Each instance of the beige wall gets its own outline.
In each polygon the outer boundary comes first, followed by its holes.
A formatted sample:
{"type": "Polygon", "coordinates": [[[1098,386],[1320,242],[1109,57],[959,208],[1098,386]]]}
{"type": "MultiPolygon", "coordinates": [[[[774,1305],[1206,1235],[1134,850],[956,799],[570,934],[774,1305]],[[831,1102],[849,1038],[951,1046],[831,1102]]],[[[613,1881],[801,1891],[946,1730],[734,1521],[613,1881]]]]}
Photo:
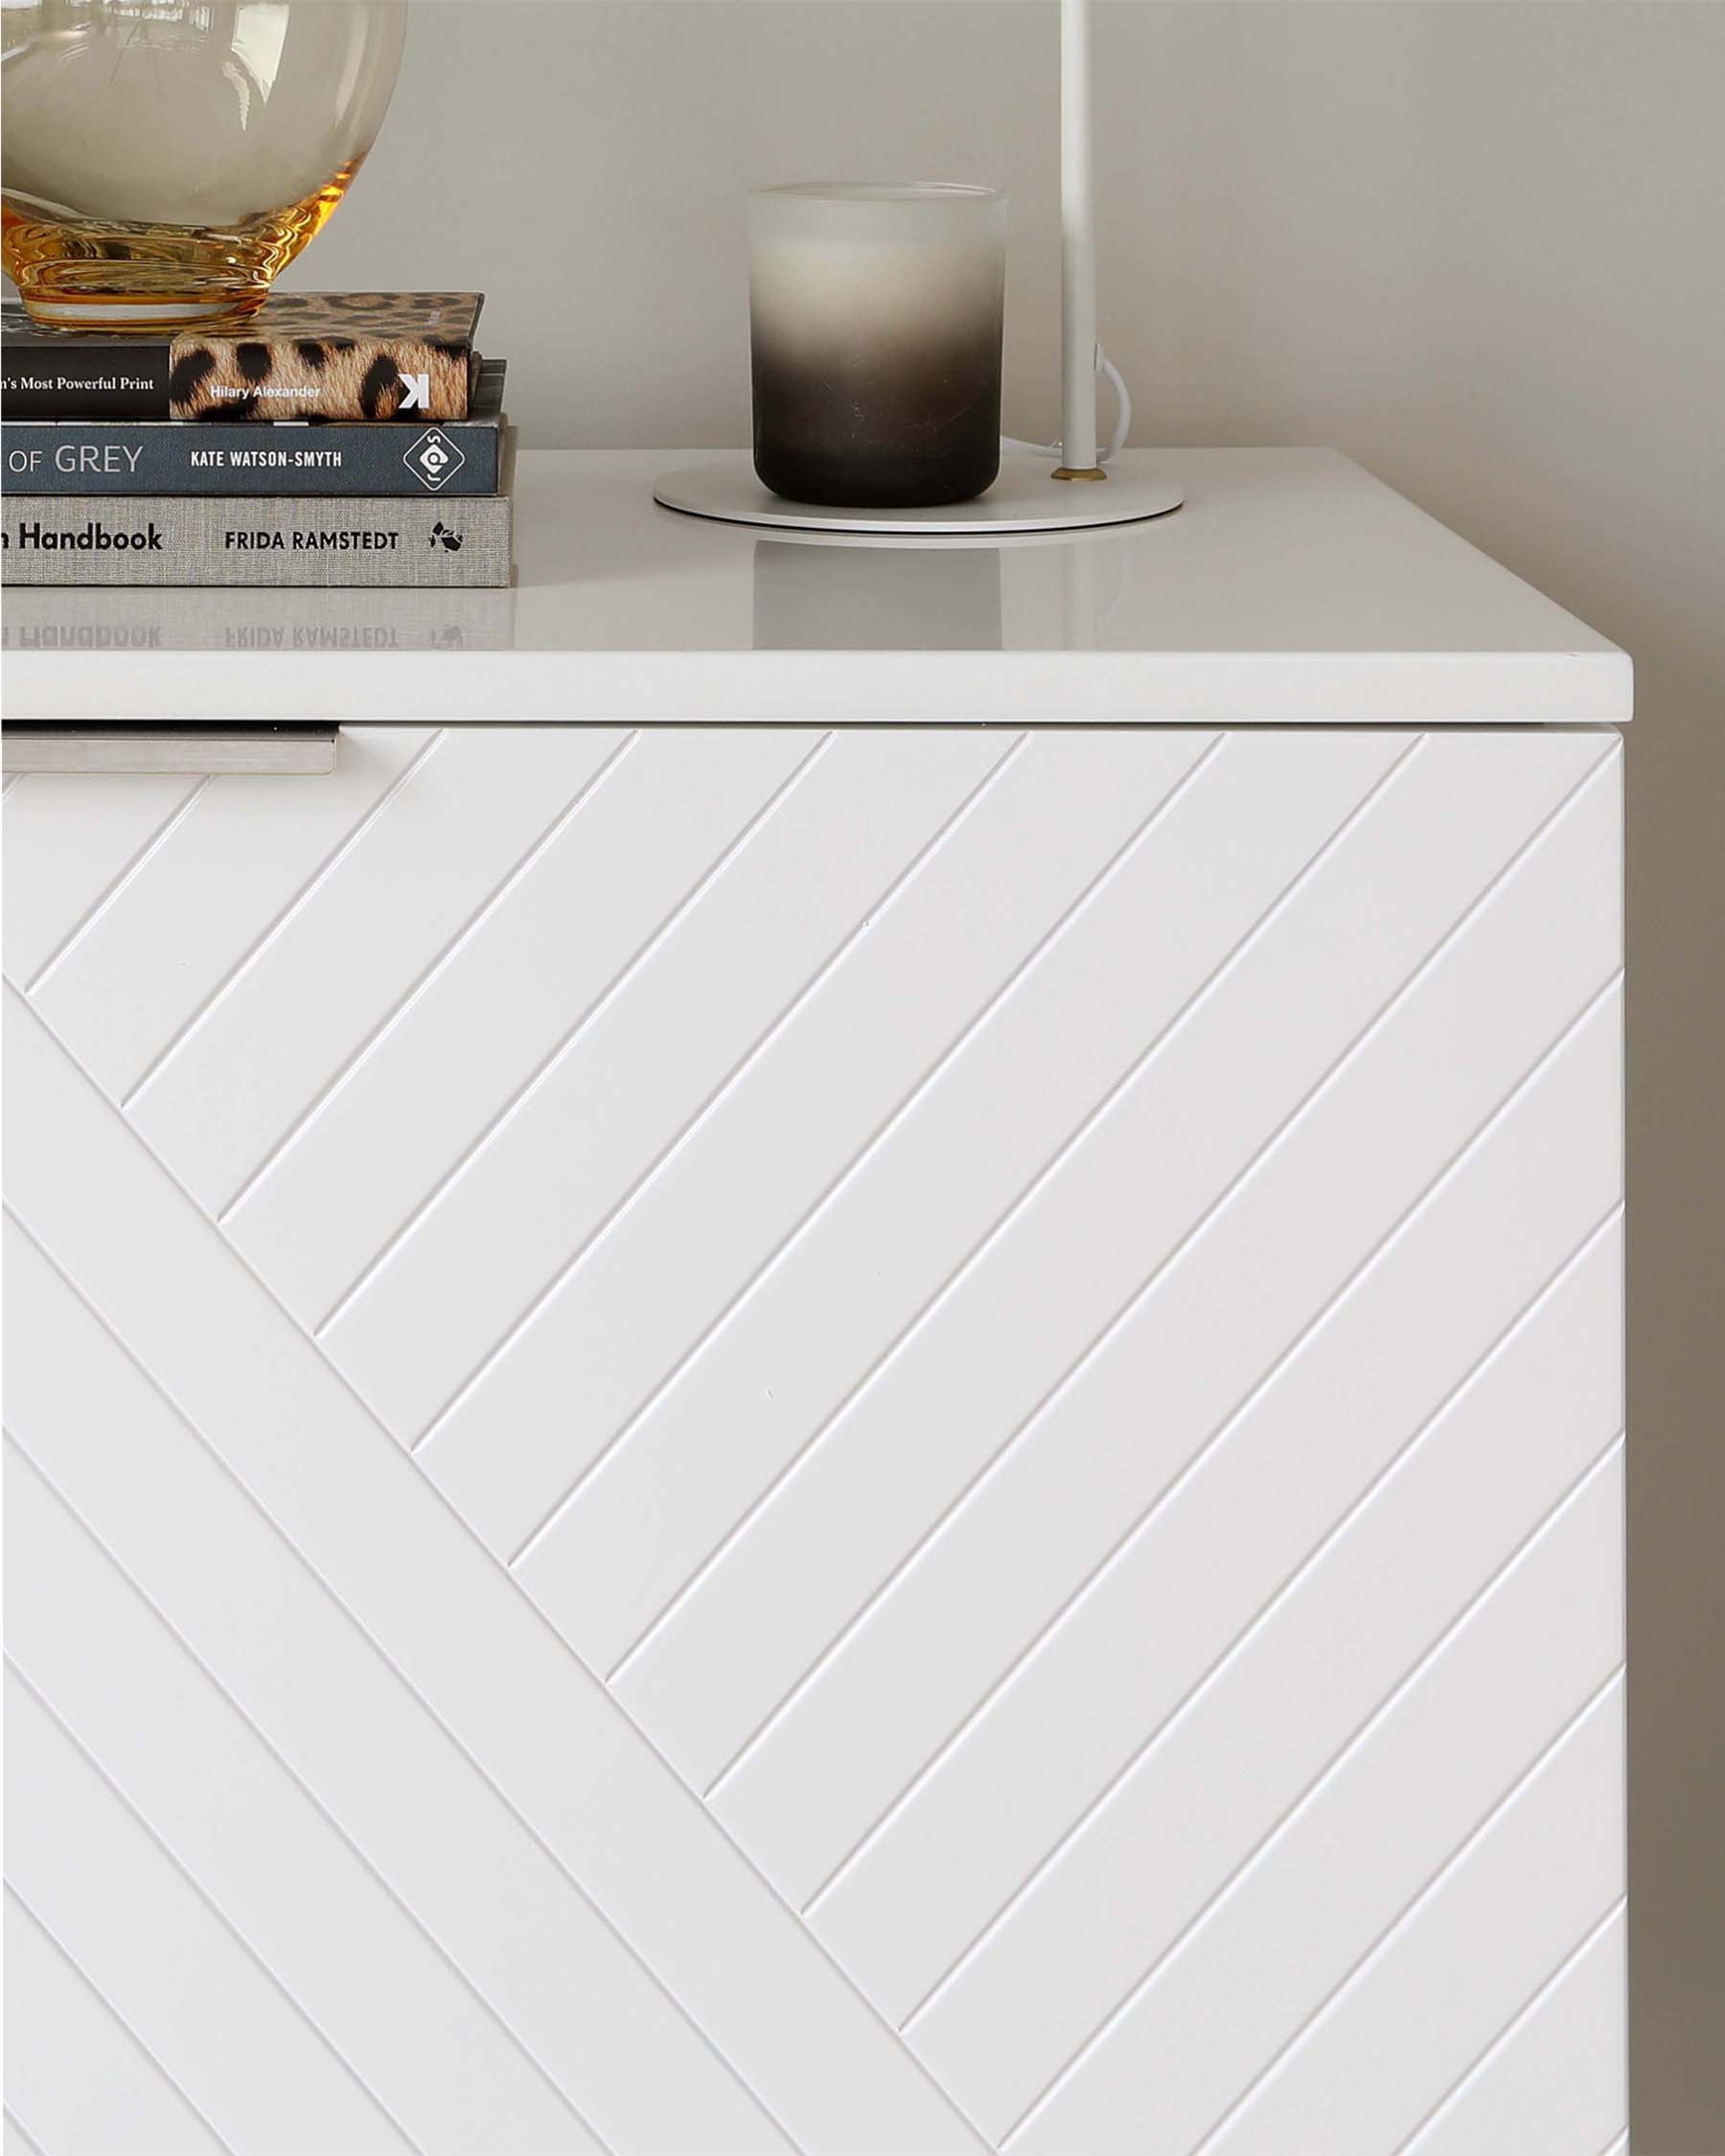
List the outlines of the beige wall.
{"type": "MultiPolygon", "coordinates": [[[[1103,333],[1138,391],[1142,443],[1334,442],[1625,645],[1637,656],[1641,701],[1630,752],[1633,1295],[1631,1491],[1635,2145],[1639,2156],[1719,2156],[1725,2149],[1725,1148],[1719,1134],[1725,794],[1725,8],[1703,0],[1102,0],[1098,32],[1107,275],[1103,333]]],[[[1007,424],[1021,434],[1055,425],[1052,0],[419,0],[396,111],[352,201],[296,273],[298,283],[484,286],[489,347],[511,357],[512,406],[530,443],[596,446],[742,442],[747,422],[739,196],[764,179],[907,174],[1004,182],[1016,201],[1007,424]]]]}

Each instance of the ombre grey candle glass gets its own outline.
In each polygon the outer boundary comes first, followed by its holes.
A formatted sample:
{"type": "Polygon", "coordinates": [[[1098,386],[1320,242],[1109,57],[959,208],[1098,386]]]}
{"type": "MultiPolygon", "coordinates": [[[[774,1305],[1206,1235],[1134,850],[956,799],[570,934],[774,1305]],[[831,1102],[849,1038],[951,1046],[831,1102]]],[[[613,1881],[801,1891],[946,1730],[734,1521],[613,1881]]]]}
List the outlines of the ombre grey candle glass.
{"type": "Polygon", "coordinates": [[[987,490],[999,470],[1006,197],[997,190],[921,182],[903,185],[816,184],[761,190],[748,199],[755,470],[764,485],[784,497],[817,505],[887,508],[962,502],[987,490]]]}

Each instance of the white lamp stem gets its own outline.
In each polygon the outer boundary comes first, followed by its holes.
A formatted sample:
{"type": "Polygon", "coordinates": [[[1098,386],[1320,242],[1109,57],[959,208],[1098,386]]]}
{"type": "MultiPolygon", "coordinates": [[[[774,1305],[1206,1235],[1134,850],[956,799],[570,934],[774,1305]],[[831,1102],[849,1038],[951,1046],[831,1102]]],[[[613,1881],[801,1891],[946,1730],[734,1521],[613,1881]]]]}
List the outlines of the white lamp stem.
{"type": "Polygon", "coordinates": [[[1092,134],[1092,0],[1061,0],[1061,131],[1063,335],[1062,340],[1062,477],[1102,477],[1097,459],[1096,412],[1096,247],[1092,134]]]}

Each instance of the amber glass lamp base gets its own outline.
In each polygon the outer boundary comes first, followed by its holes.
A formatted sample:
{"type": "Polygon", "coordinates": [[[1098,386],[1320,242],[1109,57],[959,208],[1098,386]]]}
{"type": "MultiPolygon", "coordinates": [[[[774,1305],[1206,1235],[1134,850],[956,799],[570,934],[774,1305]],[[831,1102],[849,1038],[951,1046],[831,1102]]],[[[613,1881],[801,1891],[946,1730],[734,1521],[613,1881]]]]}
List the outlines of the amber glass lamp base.
{"type": "Polygon", "coordinates": [[[405,0],[8,0],[0,11],[5,123],[0,150],[0,255],[33,321],[51,328],[156,333],[247,317],[262,306],[277,274],[308,244],[341,202],[374,139],[394,84],[402,43],[405,0]]]}
{"type": "Polygon", "coordinates": [[[32,217],[7,203],[0,225],[0,255],[31,319],[46,327],[153,333],[218,319],[242,321],[262,307],[275,276],[299,253],[334,211],[356,169],[356,160],[309,200],[229,230],[32,217]]]}

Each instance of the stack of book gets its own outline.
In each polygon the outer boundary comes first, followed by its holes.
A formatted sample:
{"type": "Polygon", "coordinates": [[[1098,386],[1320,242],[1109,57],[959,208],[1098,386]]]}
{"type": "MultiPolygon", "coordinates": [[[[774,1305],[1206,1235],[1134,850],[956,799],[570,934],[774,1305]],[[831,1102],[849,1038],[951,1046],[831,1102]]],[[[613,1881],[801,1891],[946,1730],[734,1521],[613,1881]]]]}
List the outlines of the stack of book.
{"type": "Polygon", "coordinates": [[[0,579],[10,585],[495,586],[510,583],[512,433],[502,413],[504,363],[480,359],[473,346],[480,294],[277,294],[232,334],[214,327],[161,339],[37,330],[13,301],[0,308],[0,373],[5,513],[0,540],[0,579]]]}

